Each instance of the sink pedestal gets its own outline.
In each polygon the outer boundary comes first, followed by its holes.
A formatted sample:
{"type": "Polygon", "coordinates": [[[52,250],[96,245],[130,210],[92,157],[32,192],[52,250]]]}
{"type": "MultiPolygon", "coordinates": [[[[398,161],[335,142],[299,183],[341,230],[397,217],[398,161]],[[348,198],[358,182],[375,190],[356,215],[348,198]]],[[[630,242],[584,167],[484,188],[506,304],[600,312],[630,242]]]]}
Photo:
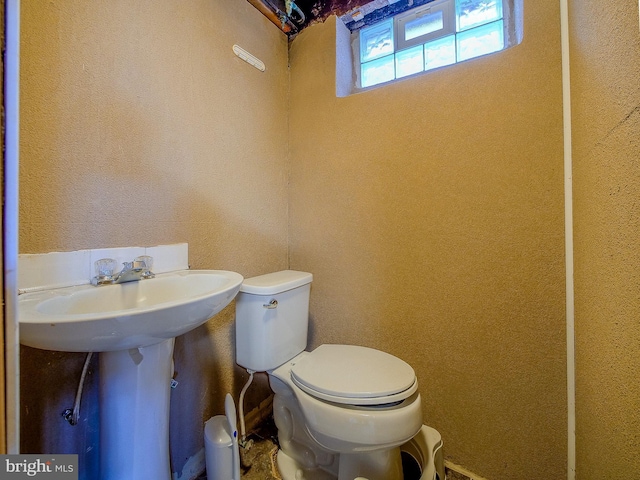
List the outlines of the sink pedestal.
{"type": "Polygon", "coordinates": [[[172,361],[174,342],[172,338],[160,343],[144,347],[127,350],[104,352],[99,353],[100,382],[99,391],[100,406],[101,480],[170,480],[171,474],[169,451],[169,425],[170,383],[173,373],[172,361]]]}

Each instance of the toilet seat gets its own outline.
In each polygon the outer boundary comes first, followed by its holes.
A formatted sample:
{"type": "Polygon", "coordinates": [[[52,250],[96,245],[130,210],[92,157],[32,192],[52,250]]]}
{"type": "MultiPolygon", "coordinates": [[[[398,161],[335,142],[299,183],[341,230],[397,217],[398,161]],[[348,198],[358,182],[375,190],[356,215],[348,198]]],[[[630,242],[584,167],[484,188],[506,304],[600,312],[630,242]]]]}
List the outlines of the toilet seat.
{"type": "Polygon", "coordinates": [[[417,381],[413,368],[402,360],[385,352],[366,347],[349,345],[321,345],[313,351],[297,358],[291,369],[291,380],[304,392],[318,399],[341,404],[363,406],[380,406],[400,402],[415,393],[417,389],[417,381]]]}
{"type": "Polygon", "coordinates": [[[290,424],[292,412],[299,410],[301,417],[295,420],[316,443],[331,452],[351,453],[392,448],[406,442],[418,432],[422,425],[421,401],[413,369],[401,360],[387,354],[362,347],[335,345],[323,345],[312,352],[304,351],[288,362],[268,372],[271,387],[275,394],[274,403],[274,416],[285,422],[282,427],[285,431],[290,424]],[[387,379],[368,385],[364,378],[371,379],[372,376],[387,379]],[[315,389],[303,384],[301,378],[309,382],[315,380],[315,389]],[[323,384],[320,380],[326,380],[328,384],[323,384]],[[364,359],[358,362],[354,357],[364,359]]]}

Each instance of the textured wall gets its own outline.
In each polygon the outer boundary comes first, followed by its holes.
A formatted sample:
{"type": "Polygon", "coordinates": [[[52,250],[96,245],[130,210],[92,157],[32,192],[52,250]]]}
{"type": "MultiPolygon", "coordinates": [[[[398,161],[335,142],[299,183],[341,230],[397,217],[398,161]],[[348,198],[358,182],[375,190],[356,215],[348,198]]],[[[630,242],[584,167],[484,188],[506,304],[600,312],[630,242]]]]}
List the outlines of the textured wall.
{"type": "MultiPolygon", "coordinates": [[[[191,267],[229,269],[250,276],[287,267],[287,38],[244,0],[210,0],[114,1],[54,0],[22,2],[20,252],[29,253],[104,247],[189,242],[191,267]],[[238,43],[267,63],[263,74],[232,55],[232,44],[238,43]]],[[[172,454],[174,471],[180,472],[186,459],[202,448],[202,420],[223,411],[223,395],[229,390],[237,395],[246,376],[233,367],[233,306],[204,326],[177,340],[175,359],[179,388],[172,393],[172,454]]],[[[92,369],[83,408],[82,424],[72,428],[58,414],[72,403],[84,356],[44,352],[22,348],[22,447],[25,452],[88,452],[81,460],[88,479],[96,458],[95,389],[97,372],[92,369]]],[[[267,394],[258,387],[247,397],[249,409],[267,394]]]]}
{"type": "Polygon", "coordinates": [[[576,350],[577,476],[580,480],[603,478],[615,480],[637,478],[640,473],[640,296],[640,203],[640,41],[637,0],[571,1],[571,66],[573,117],[573,154],[574,178],[576,350]]]}
{"type": "Polygon", "coordinates": [[[566,479],[566,370],[564,286],[563,171],[559,11],[555,0],[526,3],[523,43],[506,51],[344,98],[335,96],[335,19],[309,27],[291,45],[290,152],[291,160],[290,227],[291,268],[312,272],[312,345],[331,342],[355,343],[384,349],[410,362],[417,371],[424,405],[424,421],[443,433],[446,458],[488,479],[566,479]]]}

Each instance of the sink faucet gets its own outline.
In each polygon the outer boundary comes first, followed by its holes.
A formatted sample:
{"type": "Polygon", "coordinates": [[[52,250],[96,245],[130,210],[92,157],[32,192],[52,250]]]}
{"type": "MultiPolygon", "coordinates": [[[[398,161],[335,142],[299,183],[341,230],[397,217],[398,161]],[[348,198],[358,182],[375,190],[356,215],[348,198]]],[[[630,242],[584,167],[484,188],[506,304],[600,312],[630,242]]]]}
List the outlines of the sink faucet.
{"type": "Polygon", "coordinates": [[[138,281],[141,279],[153,278],[155,275],[148,269],[145,261],[137,259],[131,262],[124,262],[122,271],[116,275],[113,280],[114,284],[124,283],[134,281],[138,281]]]}
{"type": "Polygon", "coordinates": [[[112,259],[101,259],[96,262],[97,275],[92,278],[91,282],[94,286],[98,286],[125,283],[145,279],[155,278],[155,274],[150,270],[153,263],[153,258],[149,256],[141,256],[136,258],[131,262],[124,262],[122,270],[116,274],[113,273],[116,261],[112,259]]]}

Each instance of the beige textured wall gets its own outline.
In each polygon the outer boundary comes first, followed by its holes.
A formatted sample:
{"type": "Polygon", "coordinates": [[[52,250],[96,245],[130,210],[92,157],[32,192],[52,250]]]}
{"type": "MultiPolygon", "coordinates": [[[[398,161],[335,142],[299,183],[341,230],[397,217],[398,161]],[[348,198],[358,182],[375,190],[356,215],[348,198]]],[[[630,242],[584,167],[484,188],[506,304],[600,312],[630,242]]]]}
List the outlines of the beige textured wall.
{"type": "Polygon", "coordinates": [[[290,152],[291,159],[290,228],[291,268],[312,272],[312,345],[333,342],[361,344],[387,350],[413,364],[419,378],[426,423],[442,432],[447,459],[489,479],[566,479],[566,365],[564,295],[563,160],[562,145],[560,35],[558,3],[553,0],[525,3],[524,43],[507,51],[344,98],[335,97],[335,19],[306,29],[291,45],[290,152]]]}
{"type": "Polygon", "coordinates": [[[581,480],[605,478],[614,480],[636,478],[640,475],[640,285],[640,110],[640,37],[637,0],[571,1],[571,66],[573,117],[573,155],[574,175],[576,354],[577,478],[581,480]]]}
{"type": "MultiPolygon", "coordinates": [[[[189,242],[191,267],[229,269],[250,276],[287,267],[287,140],[288,82],[286,37],[244,0],[166,0],[114,1],[54,0],[22,2],[20,252],[29,253],[118,246],[189,242]],[[263,74],[232,55],[235,42],[265,61],[267,71],[263,74]]],[[[174,471],[180,472],[186,459],[202,448],[202,420],[223,411],[223,396],[228,390],[238,394],[246,375],[233,366],[233,307],[229,307],[208,324],[177,340],[175,359],[179,387],[172,393],[172,454],[174,471]]],[[[95,391],[97,371],[93,368],[83,406],[82,425],[70,428],[60,417],[61,410],[72,405],[84,355],[43,352],[25,347],[22,351],[22,443],[24,452],[88,452],[80,460],[88,470],[96,458],[95,391]]],[[[265,396],[265,381],[248,395],[248,410],[265,396]]]]}

